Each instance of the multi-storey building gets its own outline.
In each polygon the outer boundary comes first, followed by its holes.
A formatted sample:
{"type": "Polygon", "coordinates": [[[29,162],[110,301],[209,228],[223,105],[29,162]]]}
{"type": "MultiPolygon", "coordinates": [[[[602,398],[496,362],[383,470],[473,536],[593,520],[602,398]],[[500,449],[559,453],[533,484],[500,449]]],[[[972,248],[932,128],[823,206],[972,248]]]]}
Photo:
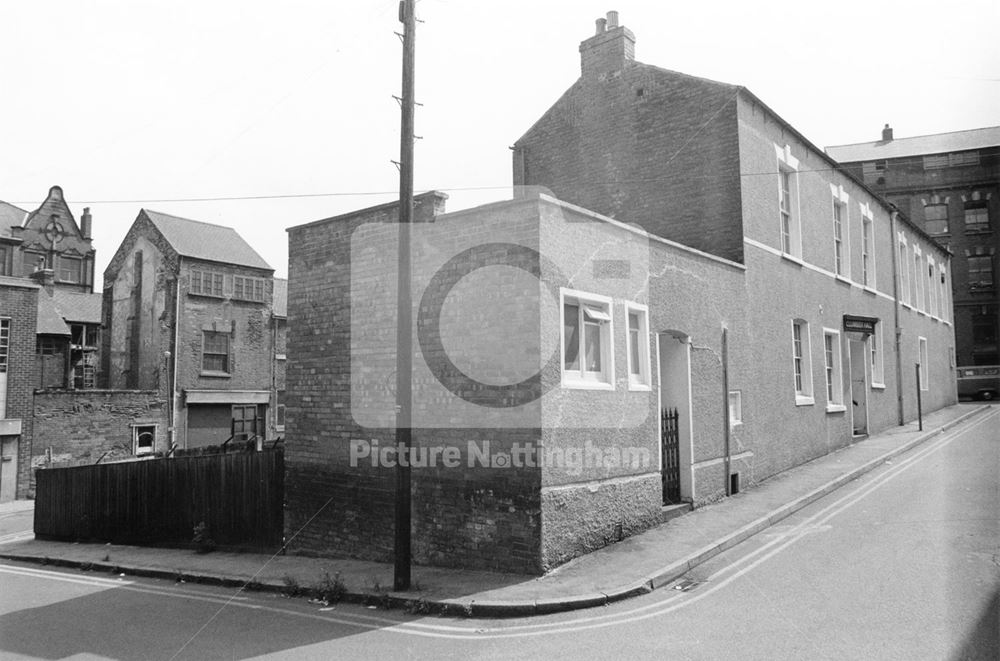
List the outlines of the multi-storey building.
{"type": "Polygon", "coordinates": [[[39,287],[29,280],[2,275],[0,279],[0,458],[0,502],[26,497],[29,489],[30,477],[32,425],[32,394],[35,378],[36,323],[39,309],[39,287]]]}
{"type": "Polygon", "coordinates": [[[996,220],[1000,217],[1000,126],[914,137],[894,138],[892,129],[886,124],[878,141],[829,147],[825,150],[849,171],[889,201],[952,253],[952,302],[954,309],[957,360],[960,366],[1000,365],[1000,313],[996,272],[1000,238],[996,220]]]}
{"type": "Polygon", "coordinates": [[[275,438],[278,428],[276,346],[283,345],[284,323],[275,312],[273,270],[234,229],[142,209],[104,273],[103,374],[107,388],[155,390],[169,401],[173,443],[182,448],[224,444],[229,440],[275,438]]]}
{"type": "MultiPolygon", "coordinates": [[[[611,13],[581,45],[582,75],[514,146],[515,200],[446,214],[443,195],[433,192],[417,198],[412,245],[412,404],[405,413],[425,465],[413,470],[413,549],[418,562],[536,573],[656,523],[670,506],[702,505],[916,416],[919,396],[925,411],[956,403],[949,253],[743,87],[696,78],[634,61],[634,35],[611,13]]],[[[288,414],[286,461],[286,527],[296,533],[293,551],[388,558],[392,549],[393,474],[383,461],[405,403],[396,402],[395,205],[390,203],[290,229],[288,414]]]]}

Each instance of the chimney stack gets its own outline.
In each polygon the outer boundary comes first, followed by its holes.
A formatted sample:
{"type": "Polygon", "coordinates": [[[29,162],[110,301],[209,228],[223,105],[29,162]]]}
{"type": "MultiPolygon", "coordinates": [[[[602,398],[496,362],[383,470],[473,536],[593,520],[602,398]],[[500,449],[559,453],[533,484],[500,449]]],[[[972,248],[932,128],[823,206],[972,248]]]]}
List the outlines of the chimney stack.
{"type": "Polygon", "coordinates": [[[81,219],[81,233],[85,239],[92,239],[92,218],[89,207],[83,209],[83,213],[81,219]]]}
{"type": "Polygon", "coordinates": [[[888,142],[893,140],[893,130],[887,122],[882,131],[882,142],[888,142]]]}
{"type": "Polygon", "coordinates": [[[598,78],[619,72],[630,62],[634,60],[635,35],[628,29],[620,25],[618,11],[609,11],[605,18],[596,19],[596,34],[580,44],[582,74],[584,78],[598,78]]]}

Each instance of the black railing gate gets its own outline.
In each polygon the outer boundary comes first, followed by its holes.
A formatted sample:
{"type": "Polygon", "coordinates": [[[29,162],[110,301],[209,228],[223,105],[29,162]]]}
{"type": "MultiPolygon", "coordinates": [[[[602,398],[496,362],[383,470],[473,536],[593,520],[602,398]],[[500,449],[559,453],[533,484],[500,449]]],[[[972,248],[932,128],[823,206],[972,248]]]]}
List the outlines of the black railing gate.
{"type": "Polygon", "coordinates": [[[662,409],[661,414],[662,484],[664,504],[676,504],[681,502],[680,487],[680,474],[678,410],[674,409],[662,409]]]}

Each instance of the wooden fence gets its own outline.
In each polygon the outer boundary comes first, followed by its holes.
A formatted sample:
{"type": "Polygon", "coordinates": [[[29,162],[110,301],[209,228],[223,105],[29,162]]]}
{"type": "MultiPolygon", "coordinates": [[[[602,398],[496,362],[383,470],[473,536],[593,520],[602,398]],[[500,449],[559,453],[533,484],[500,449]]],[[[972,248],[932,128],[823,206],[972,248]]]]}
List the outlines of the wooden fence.
{"type": "Polygon", "coordinates": [[[195,528],[202,525],[202,535],[220,548],[256,550],[277,550],[283,543],[283,449],[160,459],[37,470],[34,532],[38,538],[170,546],[195,546],[195,528]]]}

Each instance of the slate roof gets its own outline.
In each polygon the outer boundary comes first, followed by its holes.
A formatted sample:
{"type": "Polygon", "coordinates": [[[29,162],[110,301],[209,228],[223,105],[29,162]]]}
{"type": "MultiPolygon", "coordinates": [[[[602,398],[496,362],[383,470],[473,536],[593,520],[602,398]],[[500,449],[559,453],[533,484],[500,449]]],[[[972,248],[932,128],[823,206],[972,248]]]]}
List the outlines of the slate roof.
{"type": "Polygon", "coordinates": [[[52,300],[58,312],[65,321],[70,322],[97,324],[101,323],[102,294],[96,293],[73,292],[55,289],[53,293],[52,300]]]}
{"type": "Polygon", "coordinates": [[[232,228],[183,218],[159,212],[143,209],[142,211],[170,244],[176,252],[182,256],[222,263],[238,265],[267,270],[273,270],[253,248],[232,228]]]}
{"type": "Polygon", "coordinates": [[[877,160],[956,152],[981,148],[1000,146],[1000,126],[896,139],[888,141],[877,141],[826,147],[827,154],[842,163],[877,160]]]}
{"type": "Polygon", "coordinates": [[[275,278],[273,280],[274,285],[273,296],[273,315],[280,317],[287,317],[287,293],[288,283],[287,279],[275,278]]]}
{"type": "Polygon", "coordinates": [[[59,335],[71,335],[70,330],[64,320],[53,299],[43,292],[39,296],[38,301],[36,334],[59,335]]]}
{"type": "Polygon", "coordinates": [[[0,238],[12,237],[11,227],[16,226],[21,226],[28,212],[6,202],[0,201],[0,238]]]}

